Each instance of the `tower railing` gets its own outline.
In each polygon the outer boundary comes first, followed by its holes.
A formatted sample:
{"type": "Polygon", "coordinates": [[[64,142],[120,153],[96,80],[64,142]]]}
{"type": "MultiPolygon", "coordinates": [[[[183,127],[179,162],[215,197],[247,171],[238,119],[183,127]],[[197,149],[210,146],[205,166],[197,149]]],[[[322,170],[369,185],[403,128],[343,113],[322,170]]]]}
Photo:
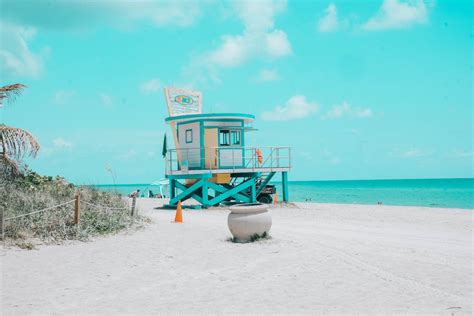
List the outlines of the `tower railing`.
{"type": "Polygon", "coordinates": [[[291,148],[278,146],[276,147],[241,147],[228,146],[224,147],[202,147],[171,149],[166,152],[166,175],[181,174],[194,174],[205,173],[219,170],[222,172],[267,172],[287,170],[291,169],[291,148]]]}

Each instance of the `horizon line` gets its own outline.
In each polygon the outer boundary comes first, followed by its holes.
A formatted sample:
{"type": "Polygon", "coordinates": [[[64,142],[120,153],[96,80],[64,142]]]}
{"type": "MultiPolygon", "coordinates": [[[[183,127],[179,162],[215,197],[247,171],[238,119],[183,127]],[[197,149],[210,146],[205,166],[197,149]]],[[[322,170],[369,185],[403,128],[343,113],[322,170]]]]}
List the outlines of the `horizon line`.
{"type": "MultiPolygon", "coordinates": [[[[451,180],[474,179],[474,177],[452,177],[447,178],[396,178],[374,179],[345,179],[341,180],[333,179],[309,180],[290,180],[289,182],[338,182],[361,181],[390,181],[413,180],[451,180]]],[[[81,185],[94,186],[122,186],[143,185],[150,185],[153,183],[128,183],[110,184],[103,183],[101,184],[83,184],[81,185]]],[[[282,182],[280,181],[270,181],[273,182],[282,182]]]]}

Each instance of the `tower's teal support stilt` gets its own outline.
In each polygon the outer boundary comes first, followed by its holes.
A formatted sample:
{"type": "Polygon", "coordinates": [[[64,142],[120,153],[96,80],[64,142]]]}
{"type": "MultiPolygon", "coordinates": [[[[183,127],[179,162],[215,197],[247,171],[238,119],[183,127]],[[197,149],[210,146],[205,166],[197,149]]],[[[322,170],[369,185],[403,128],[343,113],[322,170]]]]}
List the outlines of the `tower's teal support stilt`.
{"type": "Polygon", "coordinates": [[[221,202],[230,197],[242,202],[251,202],[251,198],[247,195],[242,194],[242,192],[249,188],[253,185],[255,185],[255,177],[245,181],[236,186],[229,188],[210,182],[208,182],[208,187],[213,189],[220,194],[208,201],[209,205],[216,205],[221,202]]]}
{"type": "Polygon", "coordinates": [[[257,195],[256,192],[256,182],[254,177],[253,182],[253,183],[251,187],[251,202],[254,203],[256,202],[257,195]]]}
{"type": "Polygon", "coordinates": [[[256,193],[257,197],[266,186],[275,174],[277,172],[270,172],[264,180],[259,184],[259,188],[257,189],[256,193]]]}
{"type": "Polygon", "coordinates": [[[283,200],[284,202],[288,202],[288,173],[286,172],[282,172],[282,182],[283,200]]]}
{"type": "MultiPolygon", "coordinates": [[[[175,198],[176,191],[175,188],[175,181],[177,180],[173,179],[170,179],[169,187],[170,193],[170,201],[171,201],[175,198]]],[[[171,204],[171,202],[169,203],[172,205],[174,204],[171,204]]]]}
{"type": "Polygon", "coordinates": [[[208,180],[206,179],[202,180],[204,181],[202,187],[202,200],[201,204],[205,207],[207,207],[209,206],[208,199],[208,180]]]}
{"type": "MultiPolygon", "coordinates": [[[[175,198],[170,200],[170,205],[174,205],[180,201],[182,202],[192,197],[197,192],[201,189],[203,184],[208,180],[204,179],[201,179],[189,187],[187,187],[182,184],[180,184],[176,179],[176,183],[177,187],[181,189],[181,191],[175,198]]],[[[202,198],[198,198],[201,200],[198,202],[202,203],[202,198]]]]}
{"type": "MultiPolygon", "coordinates": [[[[230,183],[225,183],[219,184],[211,181],[212,173],[191,175],[175,175],[169,176],[169,196],[170,200],[168,206],[175,207],[179,201],[183,202],[191,198],[195,200],[204,207],[208,207],[220,204],[225,201],[233,201],[245,203],[255,203],[259,195],[277,172],[271,172],[261,179],[261,172],[247,172],[249,173],[233,174],[233,176],[242,179],[242,182],[234,181],[230,183]],[[184,181],[186,179],[196,179],[197,181],[191,184],[184,181]]],[[[282,172],[283,194],[283,201],[288,201],[288,183],[287,172],[282,172]]]]}

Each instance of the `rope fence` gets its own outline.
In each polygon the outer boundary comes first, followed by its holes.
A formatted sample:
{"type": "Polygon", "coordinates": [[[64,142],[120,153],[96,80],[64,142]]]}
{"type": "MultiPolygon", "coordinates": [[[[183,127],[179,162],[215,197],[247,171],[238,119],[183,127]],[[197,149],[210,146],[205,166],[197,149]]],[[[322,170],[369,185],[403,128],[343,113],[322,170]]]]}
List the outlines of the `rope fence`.
{"type": "Polygon", "coordinates": [[[136,215],[136,197],[133,197],[131,207],[111,207],[103,205],[96,204],[80,200],[80,196],[76,194],[75,199],[56,205],[52,206],[39,210],[28,213],[6,218],[4,218],[4,210],[0,208],[0,239],[4,241],[5,227],[5,222],[20,218],[22,218],[30,216],[48,211],[59,208],[66,205],[74,203],[74,225],[78,226],[80,225],[81,211],[81,203],[91,207],[95,207],[104,209],[107,215],[109,210],[115,211],[124,210],[130,210],[130,214],[132,217],[136,215]]]}
{"type": "Polygon", "coordinates": [[[91,203],[87,202],[85,202],[83,201],[82,203],[87,205],[101,208],[112,210],[123,210],[130,209],[127,207],[112,207],[101,205],[91,203]]]}
{"type": "Polygon", "coordinates": [[[5,218],[4,221],[6,221],[18,218],[29,216],[33,214],[41,213],[42,212],[56,208],[69,204],[75,202],[75,200],[70,200],[72,201],[65,202],[61,204],[53,206],[40,210],[16,216],[8,218],[5,218]]]}

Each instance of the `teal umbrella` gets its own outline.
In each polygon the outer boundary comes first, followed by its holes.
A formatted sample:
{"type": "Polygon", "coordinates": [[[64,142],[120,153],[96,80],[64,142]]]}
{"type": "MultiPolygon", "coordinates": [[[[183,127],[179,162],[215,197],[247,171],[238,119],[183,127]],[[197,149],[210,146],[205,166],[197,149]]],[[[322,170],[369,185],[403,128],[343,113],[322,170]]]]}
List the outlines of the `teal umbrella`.
{"type": "Polygon", "coordinates": [[[167,149],[167,141],[166,134],[165,132],[164,137],[163,143],[162,154],[163,158],[165,158],[168,150],[167,149]]]}

